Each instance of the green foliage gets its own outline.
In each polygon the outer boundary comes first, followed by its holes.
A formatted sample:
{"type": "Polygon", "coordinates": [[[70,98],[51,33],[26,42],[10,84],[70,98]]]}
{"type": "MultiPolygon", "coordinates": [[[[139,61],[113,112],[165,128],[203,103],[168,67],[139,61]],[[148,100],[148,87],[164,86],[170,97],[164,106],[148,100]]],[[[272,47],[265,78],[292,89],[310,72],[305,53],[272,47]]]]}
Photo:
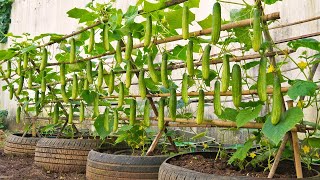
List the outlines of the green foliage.
{"type": "Polygon", "coordinates": [[[289,83],[292,85],[289,89],[288,91],[288,95],[291,99],[295,100],[298,96],[314,96],[317,89],[317,84],[313,82],[301,80],[298,79],[291,82],[289,83]]]}
{"type": "Polygon", "coordinates": [[[6,43],[7,41],[7,39],[6,34],[8,33],[10,22],[11,24],[11,18],[10,18],[12,6],[13,1],[11,0],[1,0],[0,3],[0,43],[6,43]]]}
{"type": "Polygon", "coordinates": [[[318,51],[320,51],[320,42],[318,40],[311,38],[307,38],[298,40],[292,41],[290,41],[287,45],[295,50],[297,50],[299,48],[307,48],[312,49],[318,51]]]}
{"type": "Polygon", "coordinates": [[[242,126],[248,122],[252,120],[253,120],[258,117],[262,108],[262,105],[258,105],[257,107],[253,108],[247,108],[239,111],[238,116],[237,114],[236,119],[237,127],[241,127],[242,126]]]}

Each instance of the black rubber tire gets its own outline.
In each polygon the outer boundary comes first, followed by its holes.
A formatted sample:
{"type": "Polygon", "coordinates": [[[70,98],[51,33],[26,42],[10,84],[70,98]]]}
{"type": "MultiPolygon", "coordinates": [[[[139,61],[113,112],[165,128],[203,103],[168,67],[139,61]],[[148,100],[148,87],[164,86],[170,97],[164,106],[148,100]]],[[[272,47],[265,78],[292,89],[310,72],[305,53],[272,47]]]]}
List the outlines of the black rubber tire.
{"type": "Polygon", "coordinates": [[[10,134],[6,139],[4,147],[4,154],[9,155],[17,155],[30,156],[34,156],[35,152],[36,145],[37,143],[40,139],[39,137],[33,137],[29,134],[25,135],[27,136],[22,137],[22,134],[10,134]]]}
{"type": "MultiPolygon", "coordinates": [[[[159,180],[250,180],[254,177],[246,176],[233,176],[235,177],[227,176],[223,176],[211,174],[203,173],[192,170],[187,169],[182,167],[169,164],[170,160],[174,159],[187,154],[191,154],[195,155],[200,154],[205,156],[206,157],[214,158],[215,157],[215,153],[209,152],[195,152],[193,153],[189,153],[177,155],[169,158],[164,161],[161,165],[159,171],[159,180]]],[[[307,178],[302,178],[305,179],[319,179],[320,176],[318,172],[314,171],[319,175],[307,178]]],[[[268,179],[266,178],[254,178],[255,179],[268,179]]],[[[282,178],[277,178],[280,179],[284,179],[282,178]]]]}
{"type": "Polygon", "coordinates": [[[47,138],[43,138],[37,142],[35,153],[35,164],[38,166],[43,168],[48,171],[55,172],[78,172],[82,173],[85,172],[86,166],[86,162],[87,156],[90,150],[96,148],[100,145],[100,140],[92,139],[65,139],[47,138]]]}
{"type": "Polygon", "coordinates": [[[109,180],[107,179],[114,180],[119,179],[123,180],[128,179],[134,180],[135,179],[158,179],[158,173],[160,164],[169,156],[141,156],[119,155],[111,154],[96,152],[98,151],[91,150],[88,155],[87,163],[86,176],[87,180],[109,180]]]}

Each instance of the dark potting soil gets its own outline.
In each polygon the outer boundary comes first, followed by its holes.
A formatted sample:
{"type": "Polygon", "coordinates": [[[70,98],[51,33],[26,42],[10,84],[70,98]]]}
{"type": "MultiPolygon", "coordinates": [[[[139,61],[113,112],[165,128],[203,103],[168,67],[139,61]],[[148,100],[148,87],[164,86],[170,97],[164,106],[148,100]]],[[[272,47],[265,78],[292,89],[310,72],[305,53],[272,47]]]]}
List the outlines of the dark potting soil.
{"type": "MultiPolygon", "coordinates": [[[[236,167],[227,164],[227,159],[219,159],[215,160],[214,158],[208,158],[201,155],[192,155],[188,154],[169,159],[171,160],[167,163],[177,166],[203,173],[213,174],[223,176],[247,176],[259,178],[267,178],[269,171],[264,171],[264,167],[255,168],[251,167],[247,167],[246,169],[242,170],[236,167]]],[[[273,178],[296,178],[296,174],[294,164],[290,161],[281,161],[273,178]]],[[[315,172],[311,171],[306,168],[303,168],[303,173],[304,177],[311,177],[316,175],[315,172]]]]}

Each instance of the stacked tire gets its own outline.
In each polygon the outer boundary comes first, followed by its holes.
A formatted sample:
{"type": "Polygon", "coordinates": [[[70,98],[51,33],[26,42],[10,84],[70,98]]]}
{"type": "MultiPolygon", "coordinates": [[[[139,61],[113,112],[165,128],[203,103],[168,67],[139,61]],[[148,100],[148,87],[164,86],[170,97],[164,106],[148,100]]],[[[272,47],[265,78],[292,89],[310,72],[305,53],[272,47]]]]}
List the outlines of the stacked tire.
{"type": "Polygon", "coordinates": [[[40,139],[39,137],[33,137],[29,134],[28,134],[23,137],[22,138],[22,134],[10,134],[6,139],[4,149],[4,153],[8,155],[17,155],[34,156],[35,152],[36,145],[37,143],[40,139]]]}
{"type": "Polygon", "coordinates": [[[37,142],[35,153],[35,164],[38,166],[43,168],[48,171],[57,172],[78,172],[82,173],[85,172],[87,156],[90,150],[98,147],[101,141],[94,139],[65,139],[47,138],[43,138],[37,142]]]}

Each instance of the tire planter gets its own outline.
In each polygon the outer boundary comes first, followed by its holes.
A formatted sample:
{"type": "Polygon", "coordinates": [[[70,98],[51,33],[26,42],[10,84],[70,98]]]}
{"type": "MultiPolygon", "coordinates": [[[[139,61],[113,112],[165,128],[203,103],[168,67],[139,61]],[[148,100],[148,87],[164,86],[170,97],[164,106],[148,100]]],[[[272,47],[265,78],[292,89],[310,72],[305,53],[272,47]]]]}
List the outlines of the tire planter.
{"type": "Polygon", "coordinates": [[[36,145],[37,143],[40,139],[39,137],[32,137],[31,134],[27,134],[26,136],[22,137],[22,134],[10,134],[6,139],[4,147],[4,154],[9,155],[17,155],[34,156],[35,152],[36,145]]]}
{"type": "Polygon", "coordinates": [[[85,172],[86,166],[86,162],[87,156],[90,150],[96,148],[100,143],[100,141],[95,139],[65,139],[47,138],[43,138],[37,142],[35,153],[35,164],[38,166],[43,168],[48,171],[57,172],[85,172]]]}
{"type": "MultiPolygon", "coordinates": [[[[195,154],[200,154],[206,157],[210,157],[214,158],[216,156],[212,155],[212,152],[211,152],[198,152],[194,153],[189,153],[177,155],[169,158],[164,161],[161,165],[159,171],[159,180],[181,180],[179,179],[188,180],[228,180],[232,179],[233,180],[238,180],[236,179],[242,180],[247,179],[245,180],[258,179],[268,179],[266,178],[261,178],[246,176],[224,176],[212,174],[203,173],[192,170],[186,169],[186,168],[170,164],[170,160],[174,158],[178,158],[181,156],[188,154],[192,154],[197,155],[195,154]]],[[[315,179],[320,179],[320,175],[318,171],[312,170],[313,171],[317,174],[316,176],[305,178],[301,178],[304,179],[312,179],[317,180],[315,179]]],[[[283,178],[276,178],[279,179],[285,179],[283,178]]],[[[289,178],[284,178],[287,179],[289,178]]]]}
{"type": "Polygon", "coordinates": [[[119,155],[103,153],[93,150],[91,150],[88,156],[87,162],[86,177],[89,180],[115,180],[119,179],[124,180],[131,179],[129,180],[146,179],[158,179],[158,173],[160,164],[169,156],[141,156],[119,155]]]}

